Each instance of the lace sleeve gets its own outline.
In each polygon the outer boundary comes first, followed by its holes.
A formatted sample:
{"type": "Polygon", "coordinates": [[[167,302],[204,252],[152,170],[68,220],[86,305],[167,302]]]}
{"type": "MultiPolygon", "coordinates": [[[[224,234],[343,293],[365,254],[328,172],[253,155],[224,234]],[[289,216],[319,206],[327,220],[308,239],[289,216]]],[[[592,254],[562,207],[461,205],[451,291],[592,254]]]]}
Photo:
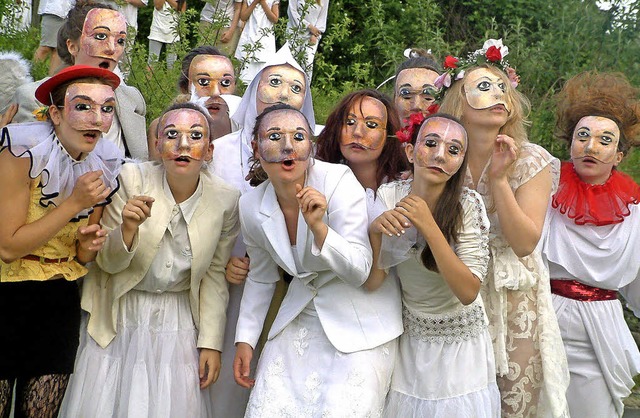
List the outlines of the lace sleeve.
{"type": "Polygon", "coordinates": [[[455,245],[454,249],[457,255],[460,259],[471,271],[471,272],[483,282],[487,273],[489,260],[490,256],[488,243],[489,241],[489,223],[483,202],[479,194],[472,190],[464,188],[460,199],[463,207],[463,223],[458,232],[458,241],[455,245]]]}
{"type": "Polygon", "coordinates": [[[530,180],[547,166],[550,165],[552,172],[552,195],[557,190],[560,171],[560,161],[554,157],[544,148],[534,143],[524,143],[521,148],[519,157],[515,164],[514,170],[510,177],[509,182],[513,191],[530,180]]]}

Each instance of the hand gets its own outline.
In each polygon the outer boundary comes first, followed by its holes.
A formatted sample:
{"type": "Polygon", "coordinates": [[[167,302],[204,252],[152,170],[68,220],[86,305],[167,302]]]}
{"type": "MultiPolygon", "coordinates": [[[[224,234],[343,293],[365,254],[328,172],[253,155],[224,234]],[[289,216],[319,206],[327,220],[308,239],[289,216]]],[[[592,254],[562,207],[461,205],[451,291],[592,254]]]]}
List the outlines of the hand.
{"type": "Polygon", "coordinates": [[[395,235],[400,236],[405,233],[405,228],[411,227],[411,225],[407,217],[394,209],[393,210],[389,210],[383,213],[372,222],[369,228],[370,232],[385,234],[389,236],[395,235]]]}
{"type": "Polygon", "coordinates": [[[491,162],[488,175],[491,180],[497,180],[503,178],[505,178],[508,171],[511,166],[517,159],[517,149],[514,139],[506,135],[500,135],[497,136],[494,146],[491,162]]]}
{"type": "Polygon", "coordinates": [[[309,228],[313,231],[321,224],[323,224],[323,217],[326,212],[327,204],[325,196],[310,186],[304,188],[300,185],[296,185],[296,195],[303,217],[309,228]]]}
{"type": "Polygon", "coordinates": [[[84,209],[88,209],[105,200],[111,190],[111,188],[106,187],[101,177],[103,173],[101,170],[87,172],[80,176],[77,180],[71,195],[68,199],[80,208],[78,212],[84,209]]]}
{"type": "Polygon", "coordinates": [[[233,365],[234,377],[237,384],[245,388],[249,389],[253,387],[255,383],[255,379],[250,378],[250,364],[253,354],[253,348],[247,343],[240,342],[236,344],[236,353],[233,365]]]}
{"type": "Polygon", "coordinates": [[[231,257],[226,267],[225,278],[229,283],[238,285],[244,283],[248,274],[249,270],[249,257],[231,257]]]}
{"type": "Polygon", "coordinates": [[[135,196],[128,200],[122,211],[123,229],[129,231],[135,231],[147,218],[151,216],[151,208],[154,201],[153,197],[143,196],[135,196]]]}
{"type": "Polygon", "coordinates": [[[13,117],[17,114],[18,108],[18,104],[13,104],[9,106],[4,114],[0,114],[0,129],[12,122],[13,117]]]}
{"type": "Polygon", "coordinates": [[[317,38],[320,37],[320,36],[322,33],[318,28],[313,25],[309,24],[308,29],[309,33],[317,38]]]}
{"type": "Polygon", "coordinates": [[[229,29],[222,33],[222,35],[220,39],[221,43],[228,43],[232,38],[234,31],[235,30],[229,29]]]}
{"type": "Polygon", "coordinates": [[[77,239],[79,247],[84,251],[93,252],[99,251],[103,246],[106,240],[108,234],[106,230],[101,228],[100,224],[94,224],[86,226],[80,227],[77,230],[77,239]]]}
{"type": "Polygon", "coordinates": [[[315,45],[318,41],[318,39],[316,35],[312,35],[310,36],[309,45],[315,45]]]}
{"type": "Polygon", "coordinates": [[[405,216],[417,229],[426,239],[425,231],[434,225],[436,225],[430,209],[425,201],[417,195],[409,194],[397,203],[394,210],[405,216]]]}
{"type": "Polygon", "coordinates": [[[221,353],[216,350],[204,348],[200,349],[199,362],[199,369],[200,389],[204,389],[216,381],[219,375],[221,366],[221,353]]]}

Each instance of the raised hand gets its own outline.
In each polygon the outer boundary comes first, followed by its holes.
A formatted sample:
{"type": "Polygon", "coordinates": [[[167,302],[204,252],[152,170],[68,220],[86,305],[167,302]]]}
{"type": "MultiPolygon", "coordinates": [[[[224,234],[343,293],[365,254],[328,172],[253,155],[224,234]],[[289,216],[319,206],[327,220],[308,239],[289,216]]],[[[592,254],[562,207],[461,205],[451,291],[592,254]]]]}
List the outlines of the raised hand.
{"type": "Polygon", "coordinates": [[[418,230],[424,236],[426,230],[436,224],[431,211],[426,202],[418,196],[410,193],[397,203],[395,210],[400,214],[405,216],[418,230]]]}
{"type": "Polygon", "coordinates": [[[406,216],[394,209],[384,212],[372,222],[369,228],[370,232],[385,234],[389,236],[400,236],[405,233],[405,229],[411,226],[411,224],[406,216]]]}
{"type": "Polygon", "coordinates": [[[105,185],[101,177],[102,177],[103,172],[100,170],[88,172],[80,176],[77,180],[73,190],[69,198],[68,199],[79,207],[78,212],[84,209],[88,209],[105,200],[112,189],[105,185]]]}
{"type": "Polygon", "coordinates": [[[499,134],[497,137],[495,142],[490,166],[488,175],[491,180],[494,180],[506,177],[508,171],[517,158],[517,148],[514,139],[506,135],[499,134]]]}
{"type": "Polygon", "coordinates": [[[304,219],[311,230],[314,231],[322,224],[324,224],[323,217],[327,209],[327,204],[325,196],[312,187],[308,186],[303,188],[299,185],[296,185],[297,194],[296,195],[297,200],[304,219]]]}
{"type": "Polygon", "coordinates": [[[123,227],[126,230],[136,230],[147,218],[151,216],[151,208],[154,201],[154,198],[146,196],[135,196],[128,200],[122,211],[123,227]]]}
{"type": "Polygon", "coordinates": [[[103,246],[107,236],[107,231],[98,224],[93,224],[90,225],[77,228],[77,238],[79,249],[89,252],[98,252],[103,246]]]}

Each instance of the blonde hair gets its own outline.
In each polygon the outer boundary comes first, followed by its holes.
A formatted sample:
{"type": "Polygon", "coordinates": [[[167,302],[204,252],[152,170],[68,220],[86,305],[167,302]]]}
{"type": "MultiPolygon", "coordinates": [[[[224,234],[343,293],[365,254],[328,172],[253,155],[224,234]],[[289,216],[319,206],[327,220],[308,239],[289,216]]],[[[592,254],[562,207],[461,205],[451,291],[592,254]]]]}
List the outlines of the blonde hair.
{"type": "MultiPolygon", "coordinates": [[[[507,135],[513,138],[518,149],[524,143],[528,142],[527,128],[530,124],[528,118],[531,108],[529,100],[521,93],[512,87],[508,75],[495,66],[487,64],[482,65],[468,69],[465,73],[465,77],[475,70],[482,68],[486,68],[492,73],[500,77],[506,86],[506,95],[507,101],[511,108],[507,122],[500,128],[499,133],[507,135]]],[[[464,77],[463,79],[454,81],[451,86],[446,92],[440,108],[440,112],[452,115],[460,119],[464,123],[464,117],[463,113],[466,101],[464,89],[464,77]]],[[[470,133],[474,131],[465,126],[470,133]]]]}

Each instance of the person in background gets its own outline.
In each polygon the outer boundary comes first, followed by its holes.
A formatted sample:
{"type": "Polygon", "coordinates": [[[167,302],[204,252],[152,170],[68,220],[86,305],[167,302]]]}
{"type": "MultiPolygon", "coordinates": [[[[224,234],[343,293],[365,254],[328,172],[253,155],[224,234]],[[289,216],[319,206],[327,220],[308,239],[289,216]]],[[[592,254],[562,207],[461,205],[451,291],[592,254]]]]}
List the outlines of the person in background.
{"type": "Polygon", "coordinates": [[[304,59],[300,59],[301,63],[311,83],[312,78],[314,58],[323,34],[326,30],[326,25],[329,6],[329,0],[317,0],[313,1],[301,0],[289,0],[287,12],[288,13],[287,32],[290,38],[288,41],[295,56],[299,58],[299,54],[304,54],[304,59]]]}
{"type": "Polygon", "coordinates": [[[58,44],[57,33],[62,26],[69,12],[75,4],[75,0],[40,0],[37,14],[41,16],[41,34],[40,45],[36,50],[33,57],[34,61],[43,61],[50,57],[49,71],[49,75],[53,75],[61,64],[61,61],[56,49],[58,44]]]}
{"type": "Polygon", "coordinates": [[[437,77],[442,73],[442,69],[433,56],[429,52],[419,49],[410,49],[406,51],[409,58],[401,63],[397,68],[394,82],[394,100],[400,121],[404,125],[408,124],[410,115],[416,113],[420,113],[424,116],[437,112],[438,106],[435,101],[435,94],[436,90],[434,83],[437,77]]]}
{"type": "Polygon", "coordinates": [[[171,69],[177,57],[176,53],[169,50],[171,45],[180,41],[180,35],[178,31],[179,17],[179,13],[185,12],[187,5],[186,0],[153,0],[154,8],[150,32],[148,36],[149,42],[149,54],[148,63],[150,66],[152,62],[159,59],[163,47],[164,45],[165,49],[167,68],[171,69]]]}
{"type": "Polygon", "coordinates": [[[200,38],[202,43],[207,44],[212,44],[222,52],[225,56],[233,56],[239,41],[242,30],[240,15],[242,4],[242,0],[218,0],[205,3],[200,16],[200,38]]]}

